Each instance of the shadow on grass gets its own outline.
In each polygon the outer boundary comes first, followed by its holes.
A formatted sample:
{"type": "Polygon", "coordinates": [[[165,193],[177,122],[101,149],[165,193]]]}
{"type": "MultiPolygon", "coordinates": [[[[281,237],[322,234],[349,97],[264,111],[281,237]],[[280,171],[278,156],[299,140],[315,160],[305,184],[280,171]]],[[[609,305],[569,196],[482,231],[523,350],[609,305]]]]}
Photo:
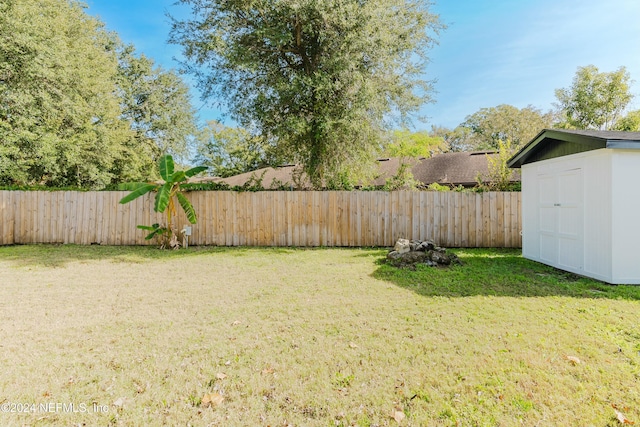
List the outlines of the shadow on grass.
{"type": "Polygon", "coordinates": [[[75,245],[69,244],[65,245],[36,244],[32,245],[24,245],[4,246],[0,247],[0,262],[8,261],[17,266],[63,267],[69,263],[98,260],[108,260],[113,262],[142,263],[155,260],[164,260],[179,259],[201,255],[225,252],[240,256],[248,255],[251,248],[236,248],[201,246],[192,246],[186,249],[176,250],[162,250],[155,246],[125,246],[75,245]]]}
{"type": "Polygon", "coordinates": [[[580,298],[599,298],[640,300],[640,286],[611,285],[592,279],[566,272],[523,258],[519,249],[457,249],[452,251],[460,257],[464,265],[439,268],[420,266],[414,271],[396,268],[389,265],[382,258],[378,263],[378,267],[373,274],[374,278],[390,282],[425,296],[463,297],[480,295],[489,296],[529,297],[564,296],[580,298]]]}
{"type": "MultiPolygon", "coordinates": [[[[101,260],[107,260],[112,262],[135,263],[142,263],[157,260],[176,260],[209,254],[224,253],[225,255],[237,257],[254,256],[257,252],[262,255],[277,254],[289,254],[301,251],[310,251],[327,249],[318,247],[308,248],[278,247],[257,247],[191,246],[187,249],[173,250],[162,250],[155,246],[112,246],[61,244],[30,244],[24,245],[0,246],[0,262],[7,261],[18,267],[38,266],[43,267],[65,267],[68,263],[101,260]]],[[[369,257],[376,251],[365,251],[369,257]]]]}

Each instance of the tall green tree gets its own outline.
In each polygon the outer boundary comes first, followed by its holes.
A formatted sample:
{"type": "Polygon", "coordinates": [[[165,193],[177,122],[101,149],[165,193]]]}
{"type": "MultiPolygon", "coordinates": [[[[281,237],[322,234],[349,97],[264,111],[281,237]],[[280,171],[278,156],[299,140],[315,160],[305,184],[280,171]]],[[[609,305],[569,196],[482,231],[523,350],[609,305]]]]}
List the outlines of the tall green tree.
{"type": "Polygon", "coordinates": [[[123,155],[116,164],[116,175],[122,180],[130,181],[150,178],[149,173],[163,154],[170,154],[177,157],[185,157],[187,150],[187,145],[197,132],[195,111],[192,105],[188,87],[176,72],[155,65],[153,60],[143,55],[138,55],[132,45],[119,45],[118,58],[117,91],[122,111],[122,119],[126,121],[131,131],[131,137],[123,142],[123,155]]]}
{"type": "Polygon", "coordinates": [[[227,177],[251,171],[268,166],[272,166],[278,164],[271,154],[271,148],[264,139],[242,128],[226,126],[216,121],[210,121],[198,134],[196,139],[197,149],[196,163],[209,167],[214,176],[227,177]]]}
{"type": "Polygon", "coordinates": [[[472,139],[470,129],[459,126],[453,129],[440,126],[432,126],[430,133],[431,136],[442,138],[447,151],[458,152],[473,150],[471,139],[472,139]]]}
{"type": "Polygon", "coordinates": [[[636,110],[628,112],[623,118],[616,121],[616,126],[615,124],[614,130],[622,131],[635,132],[640,132],[640,110],[636,110]]]}
{"type": "Polygon", "coordinates": [[[406,129],[392,131],[391,140],[385,148],[384,153],[391,157],[405,157],[412,158],[431,157],[432,153],[437,152],[442,152],[446,151],[446,145],[443,137],[433,136],[426,131],[412,132],[406,129]]]}
{"type": "Polygon", "coordinates": [[[3,0],[0,7],[0,184],[32,184],[68,186],[102,187],[112,180],[111,168],[118,154],[117,145],[127,132],[120,119],[120,111],[112,77],[116,76],[117,60],[110,50],[112,46],[111,39],[98,20],[88,16],[79,2],[63,0],[35,0],[31,1],[3,0]]]}
{"type": "Polygon", "coordinates": [[[516,150],[537,135],[542,129],[551,127],[553,122],[553,114],[545,113],[531,105],[521,109],[510,105],[503,104],[496,107],[484,108],[467,117],[460,127],[465,130],[458,131],[467,137],[465,143],[468,149],[475,150],[500,150],[501,141],[510,141],[511,148],[516,150]]]}
{"type": "Polygon", "coordinates": [[[571,87],[556,90],[555,95],[558,101],[556,105],[562,117],[558,127],[580,129],[612,130],[617,122],[634,96],[630,93],[631,77],[624,66],[613,72],[601,72],[594,64],[583,67],[579,67],[573,80],[571,87]]]}
{"type": "Polygon", "coordinates": [[[153,165],[165,153],[180,155],[196,130],[195,114],[191,105],[187,87],[176,72],[163,70],[146,57],[136,54],[132,46],[123,46],[116,34],[107,32],[101,22],[85,13],[83,4],[75,0],[0,0],[0,184],[10,184],[101,188],[111,183],[156,178],[153,165]]]}
{"type": "Polygon", "coordinates": [[[379,150],[385,132],[395,120],[403,122],[425,102],[430,100],[431,85],[424,77],[427,54],[436,34],[443,28],[437,16],[429,12],[429,2],[417,0],[245,0],[179,0],[183,4],[191,6],[191,16],[185,20],[174,19],[170,40],[183,46],[189,72],[194,73],[206,97],[217,96],[226,101],[233,117],[240,125],[274,141],[279,152],[299,163],[316,187],[342,180],[356,171],[379,150]]]}

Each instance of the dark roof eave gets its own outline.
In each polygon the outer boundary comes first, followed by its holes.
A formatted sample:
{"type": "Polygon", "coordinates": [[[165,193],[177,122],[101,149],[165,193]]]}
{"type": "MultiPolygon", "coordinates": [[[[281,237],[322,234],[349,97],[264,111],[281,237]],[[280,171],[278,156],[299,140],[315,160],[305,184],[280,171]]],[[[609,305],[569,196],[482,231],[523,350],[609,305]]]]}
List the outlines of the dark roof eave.
{"type": "Polygon", "coordinates": [[[616,139],[598,135],[591,134],[587,131],[581,133],[581,131],[572,131],[549,129],[543,129],[542,131],[508,160],[507,165],[511,168],[519,168],[523,165],[533,152],[537,146],[547,139],[553,139],[593,146],[595,148],[640,149],[640,145],[637,139],[616,139]]]}

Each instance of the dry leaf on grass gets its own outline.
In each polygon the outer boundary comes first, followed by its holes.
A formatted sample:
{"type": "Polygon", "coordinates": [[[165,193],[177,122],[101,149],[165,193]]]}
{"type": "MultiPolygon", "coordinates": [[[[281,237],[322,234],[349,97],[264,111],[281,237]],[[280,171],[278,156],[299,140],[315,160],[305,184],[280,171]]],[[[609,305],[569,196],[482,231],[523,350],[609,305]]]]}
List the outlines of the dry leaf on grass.
{"type": "Polygon", "coordinates": [[[219,380],[223,380],[227,378],[227,375],[223,373],[222,374],[221,372],[216,374],[216,378],[219,380]]]}
{"type": "Polygon", "coordinates": [[[635,424],[635,422],[631,421],[628,419],[626,417],[623,413],[614,408],[615,414],[616,412],[616,417],[619,422],[624,425],[624,424],[631,425],[635,424]]]}
{"type": "Polygon", "coordinates": [[[571,364],[575,366],[576,365],[581,364],[581,360],[578,357],[565,355],[565,359],[567,359],[571,364]]]}
{"type": "Polygon", "coordinates": [[[212,407],[214,408],[220,405],[224,400],[224,396],[218,393],[213,392],[215,393],[208,393],[204,395],[201,401],[201,406],[204,407],[212,407]]]}
{"type": "Polygon", "coordinates": [[[400,407],[396,407],[393,411],[391,417],[392,418],[399,424],[404,420],[406,416],[400,407]]]}

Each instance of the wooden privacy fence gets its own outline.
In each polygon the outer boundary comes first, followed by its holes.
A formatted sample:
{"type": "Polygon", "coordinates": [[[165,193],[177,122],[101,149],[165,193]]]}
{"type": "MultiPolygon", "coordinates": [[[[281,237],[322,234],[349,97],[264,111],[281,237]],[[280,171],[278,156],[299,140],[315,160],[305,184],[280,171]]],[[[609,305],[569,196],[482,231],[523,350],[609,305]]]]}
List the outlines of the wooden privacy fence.
{"type": "MultiPolygon", "coordinates": [[[[192,226],[191,245],[250,246],[392,246],[397,238],[431,239],[446,247],[521,247],[521,194],[516,192],[462,193],[454,192],[416,192],[408,191],[386,192],[282,192],[274,191],[260,192],[198,191],[187,194],[198,215],[198,223],[192,226]]],[[[129,192],[86,192],[0,191],[0,244],[57,243],[128,245],[155,244],[144,240],[146,232],[135,228],[140,224],[164,223],[164,215],[153,212],[153,194],[148,194],[126,205],[117,202],[129,192]]],[[[187,222],[180,211],[176,223],[179,231],[187,222]]]]}

